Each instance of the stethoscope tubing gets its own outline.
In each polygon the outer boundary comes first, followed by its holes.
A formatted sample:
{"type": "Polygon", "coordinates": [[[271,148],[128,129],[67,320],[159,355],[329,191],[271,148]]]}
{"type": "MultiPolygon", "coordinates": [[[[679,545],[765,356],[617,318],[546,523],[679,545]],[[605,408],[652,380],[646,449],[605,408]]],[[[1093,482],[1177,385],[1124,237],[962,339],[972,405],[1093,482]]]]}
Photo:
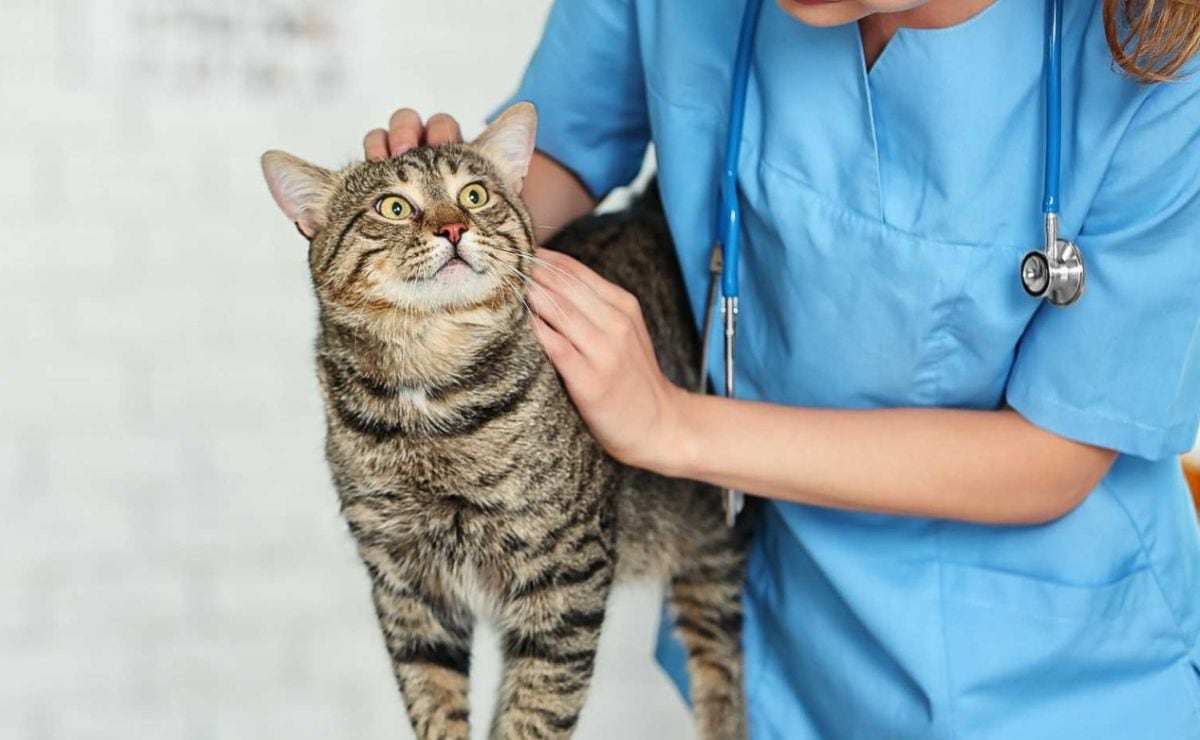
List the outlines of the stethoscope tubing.
{"type": "MultiPolygon", "coordinates": [[[[741,216],[737,188],[737,177],[753,46],[763,0],[748,0],[742,18],[731,86],[729,119],[721,177],[716,237],[710,264],[711,279],[704,323],[704,339],[699,383],[702,389],[707,387],[708,344],[712,332],[718,280],[724,331],[724,390],[727,397],[734,397],[734,351],[739,298],[741,230],[741,216]]],[[[1047,0],[1045,42],[1045,104],[1043,209],[1045,242],[1042,250],[1029,253],[1021,263],[1021,281],[1030,296],[1047,298],[1053,305],[1066,306],[1078,300],[1083,291],[1085,275],[1081,252],[1075,243],[1058,239],[1060,198],[1062,102],[1062,0],[1047,0]]],[[[741,506],[741,492],[726,490],[726,520],[732,525],[741,506]]]]}
{"type": "Polygon", "coordinates": [[[1043,214],[1058,214],[1059,208],[1061,150],[1062,86],[1062,0],[1052,0],[1047,3],[1046,18],[1047,27],[1045,48],[1046,62],[1045,82],[1046,92],[1045,148],[1043,214]]]}
{"type": "MultiPolygon", "coordinates": [[[[749,0],[743,13],[736,54],[730,101],[729,127],[727,133],[721,181],[717,241],[722,250],[721,281],[721,296],[728,298],[739,296],[740,278],[741,216],[737,193],[737,170],[740,156],[746,99],[754,38],[763,0],[749,0]]],[[[1046,11],[1045,138],[1044,182],[1042,208],[1045,215],[1058,214],[1060,207],[1061,140],[1062,116],[1062,0],[1049,0],[1046,11]]]]}
{"type": "Polygon", "coordinates": [[[762,0],[749,0],[743,14],[735,60],[735,68],[730,99],[729,118],[720,191],[721,195],[717,239],[723,254],[721,278],[721,293],[724,298],[737,298],[740,279],[738,270],[741,238],[740,209],[737,193],[737,172],[740,156],[747,90],[754,38],[762,5],[762,0]]]}

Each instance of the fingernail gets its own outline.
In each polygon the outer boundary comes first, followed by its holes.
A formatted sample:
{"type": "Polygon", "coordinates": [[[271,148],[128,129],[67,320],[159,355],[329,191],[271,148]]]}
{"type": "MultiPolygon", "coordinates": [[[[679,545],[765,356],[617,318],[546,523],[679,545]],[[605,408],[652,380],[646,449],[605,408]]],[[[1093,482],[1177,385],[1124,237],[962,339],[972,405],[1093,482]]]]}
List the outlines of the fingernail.
{"type": "Polygon", "coordinates": [[[394,151],[392,156],[396,157],[401,155],[414,147],[408,146],[400,146],[394,151]]]}

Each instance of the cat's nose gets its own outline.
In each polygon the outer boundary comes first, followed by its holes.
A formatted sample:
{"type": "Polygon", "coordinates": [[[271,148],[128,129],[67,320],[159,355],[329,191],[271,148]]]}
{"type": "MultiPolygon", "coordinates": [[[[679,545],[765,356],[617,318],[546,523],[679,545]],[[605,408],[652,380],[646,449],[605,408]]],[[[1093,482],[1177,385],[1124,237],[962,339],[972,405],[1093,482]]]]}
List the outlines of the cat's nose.
{"type": "Polygon", "coordinates": [[[466,224],[459,222],[455,222],[442,225],[435,233],[439,236],[446,238],[451,244],[457,246],[463,233],[467,231],[466,224]]]}

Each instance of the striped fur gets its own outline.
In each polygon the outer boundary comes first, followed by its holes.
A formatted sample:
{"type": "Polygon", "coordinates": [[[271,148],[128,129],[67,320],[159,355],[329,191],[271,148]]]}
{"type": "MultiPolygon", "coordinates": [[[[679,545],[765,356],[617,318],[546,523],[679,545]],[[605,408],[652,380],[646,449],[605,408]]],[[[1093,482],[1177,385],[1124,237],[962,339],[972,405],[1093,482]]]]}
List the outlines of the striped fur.
{"type": "MultiPolygon", "coordinates": [[[[492,162],[468,145],[416,149],[388,162],[356,164],[327,177],[322,227],[311,241],[309,259],[320,310],[317,366],[328,419],[327,455],[344,514],[372,580],[375,606],[399,686],[417,735],[422,738],[467,738],[467,694],[472,626],[479,615],[493,619],[502,632],[505,672],[491,736],[498,738],[558,738],[570,736],[585,701],[610,587],[622,579],[648,576],[668,581],[680,637],[688,648],[693,701],[702,738],[744,738],[740,645],[744,533],[723,527],[718,493],[698,483],[664,478],[617,464],[592,439],[533,337],[523,296],[532,262],[532,225],[520,201],[503,185],[492,162]],[[427,290],[437,227],[449,218],[466,222],[480,270],[468,277],[492,288],[427,290]],[[387,192],[413,193],[421,214],[408,224],[387,223],[372,210],[372,202],[387,192]],[[466,181],[484,182],[492,198],[486,207],[470,211],[456,204],[456,188],[466,181]]],[[[554,243],[639,296],[665,372],[676,381],[693,387],[698,346],[670,241],[659,216],[644,213],[587,218],[568,228],[554,243]]]]}

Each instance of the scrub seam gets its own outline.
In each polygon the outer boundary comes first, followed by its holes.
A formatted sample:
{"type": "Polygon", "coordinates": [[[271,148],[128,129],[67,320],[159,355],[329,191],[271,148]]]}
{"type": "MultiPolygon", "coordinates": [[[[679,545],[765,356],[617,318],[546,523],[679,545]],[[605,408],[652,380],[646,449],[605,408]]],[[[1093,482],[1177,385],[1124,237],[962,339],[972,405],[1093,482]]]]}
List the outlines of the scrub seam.
{"type": "MultiPolygon", "coordinates": [[[[757,697],[759,689],[766,679],[766,659],[761,647],[756,657],[755,678],[752,682],[746,682],[750,672],[750,664],[745,660],[747,652],[745,648],[746,630],[743,626],[742,641],[743,669],[744,674],[743,681],[747,717],[747,721],[750,726],[751,704],[756,701],[753,697],[757,697]]],[[[770,505],[768,501],[756,510],[752,530],[753,546],[761,543],[762,533],[766,527],[764,521],[769,513],[766,508],[770,505]]],[[[751,571],[751,560],[755,554],[751,550],[747,555],[745,578],[742,597],[743,603],[752,598],[750,593],[751,571]]],[[[762,578],[755,578],[756,583],[762,584],[762,578]]],[[[746,609],[743,605],[743,619],[746,609]]],[[[765,558],[765,553],[759,556],[765,558]]]]}
{"type": "MultiPolygon", "coordinates": [[[[1195,656],[1198,646],[1188,639],[1187,633],[1167,596],[1140,528],[1121,499],[1111,488],[1102,481],[1098,487],[1103,489],[1117,504],[1126,517],[1139,541],[1139,545],[1147,560],[1147,567],[1159,592],[1159,596],[1184,649],[1183,657],[1188,674],[1187,679],[1200,682],[1200,665],[1195,656]]],[[[1193,707],[1193,713],[1200,716],[1200,703],[1193,707]]],[[[1195,686],[1190,686],[1193,695],[1195,697],[1195,686]]]]}
{"type": "Polygon", "coordinates": [[[1181,444],[1187,443],[1197,424],[1197,417],[1166,425],[1149,425],[1128,417],[1118,416],[1071,405],[1030,390],[1029,382],[1019,382],[1015,386],[1010,382],[1005,391],[1005,399],[1009,406],[1031,421],[1041,416],[1041,412],[1055,411],[1057,418],[1046,421],[1045,428],[1064,425],[1074,426],[1078,421],[1092,421],[1092,427],[1085,433],[1077,428],[1067,436],[1118,450],[1120,452],[1151,460],[1160,459],[1170,454],[1181,444]],[[1096,427],[1095,421],[1108,422],[1112,427],[1096,427]],[[1032,408],[1026,407],[1026,402],[1035,404],[1032,408]]]}
{"type": "Polygon", "coordinates": [[[949,653],[947,630],[944,566],[942,540],[943,526],[939,521],[935,535],[935,545],[937,550],[938,566],[939,596],[938,600],[939,628],[942,650],[943,666],[943,674],[945,682],[946,720],[946,735],[949,740],[953,740],[955,733],[952,679],[950,668],[951,663],[949,653]]]}
{"type": "Polygon", "coordinates": [[[1164,425],[1152,425],[1143,423],[1129,417],[1104,413],[1098,411],[1086,410],[1028,390],[1024,395],[1030,400],[1035,400],[1050,405],[1105,420],[1128,425],[1144,431],[1168,435],[1174,433],[1178,425],[1174,424],[1164,425]]]}
{"type": "Polygon", "coordinates": [[[919,385],[922,375],[927,373],[931,375],[933,388],[927,402],[937,405],[941,401],[942,380],[945,374],[936,372],[942,364],[953,355],[953,345],[955,338],[955,319],[966,294],[968,278],[973,273],[978,254],[971,254],[966,261],[958,290],[953,299],[945,304],[945,308],[941,310],[929,333],[934,336],[936,347],[929,352],[914,372],[914,383],[919,385]]]}
{"type": "MultiPolygon", "coordinates": [[[[1193,328],[1187,347],[1182,355],[1186,358],[1194,355],[1198,343],[1200,343],[1200,316],[1198,316],[1193,328]]],[[[1185,396],[1184,386],[1187,378],[1187,371],[1179,372],[1179,377],[1174,395],[1177,403],[1172,405],[1178,405],[1178,400],[1185,396]]]]}
{"type": "Polygon", "coordinates": [[[867,122],[870,132],[875,174],[875,182],[879,216],[881,223],[886,221],[883,192],[879,134],[876,123],[874,95],[871,86],[871,71],[878,68],[879,64],[887,54],[888,49],[894,46],[897,38],[893,37],[891,41],[887,43],[871,69],[866,67],[866,53],[860,33],[855,32],[854,37],[858,40],[859,58],[859,75],[863,90],[866,107],[866,114],[867,122]]]}
{"type": "Polygon", "coordinates": [[[1147,562],[1147,569],[1154,580],[1161,601],[1168,615],[1176,633],[1185,650],[1185,656],[1190,662],[1195,647],[1188,639],[1184,627],[1167,596],[1153,559],[1142,532],[1123,501],[1105,482],[1101,481],[1097,488],[1104,490],[1118,505],[1138,539],[1139,547],[1147,562]]]}
{"type": "Polygon", "coordinates": [[[1112,164],[1117,152],[1121,150],[1134,127],[1134,121],[1138,119],[1141,112],[1153,94],[1153,89],[1145,92],[1130,115],[1121,134],[1118,138],[1115,145],[1109,153],[1108,159],[1103,170],[1104,174],[1100,179],[1086,207],[1081,213],[1081,219],[1079,223],[1078,238],[1082,241],[1088,236],[1084,231],[1089,217],[1092,213],[1097,195],[1104,187],[1112,170],[1112,164]]]}
{"type": "Polygon", "coordinates": [[[941,241],[922,234],[908,231],[831,200],[803,178],[785,167],[777,164],[760,155],[758,161],[759,166],[770,169],[800,186],[825,209],[839,215],[856,221],[863,225],[878,227],[895,235],[933,246],[956,248],[986,250],[1004,250],[1017,254],[1023,254],[1028,251],[1028,243],[981,242],[963,241],[941,241]]]}

